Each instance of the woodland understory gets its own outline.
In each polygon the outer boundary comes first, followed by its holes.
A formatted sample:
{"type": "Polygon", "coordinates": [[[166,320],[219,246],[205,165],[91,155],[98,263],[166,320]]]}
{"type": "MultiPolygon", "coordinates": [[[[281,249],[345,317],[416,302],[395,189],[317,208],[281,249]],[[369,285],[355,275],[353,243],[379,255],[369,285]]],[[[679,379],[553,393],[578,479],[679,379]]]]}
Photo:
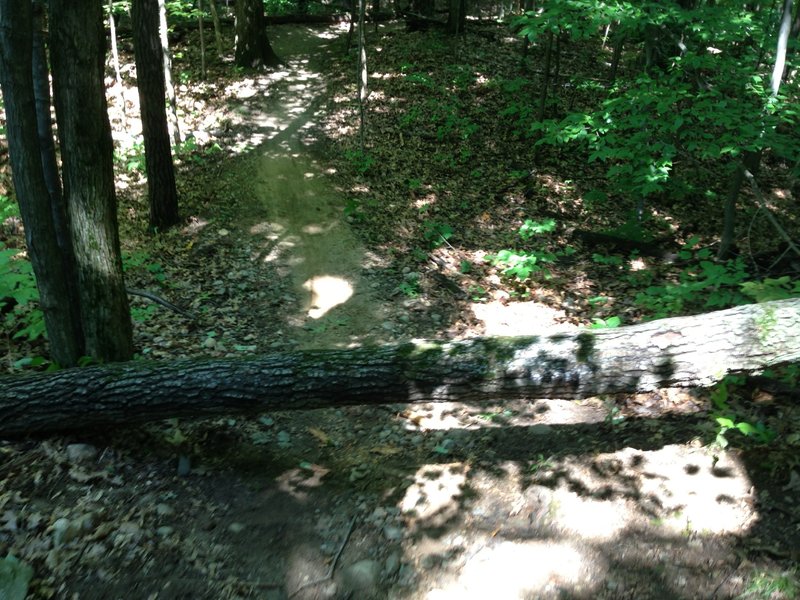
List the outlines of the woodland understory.
{"type": "MultiPolygon", "coordinates": [[[[122,91],[108,66],[108,103],[115,140],[120,229],[127,286],[156,294],[183,310],[179,313],[138,295],[131,298],[137,359],[237,357],[299,349],[381,344],[417,338],[456,339],[626,325],[661,317],[700,313],[795,292],[800,259],[791,253],[760,205],[767,205],[791,238],[800,239],[800,189],[786,160],[766,153],[755,187],[742,189],[734,254],[716,262],[729,171],[712,161],[674,161],[674,183],[639,203],[585,147],[536,143],[548,134],[530,132],[539,109],[546,45],[528,44],[507,24],[475,19],[464,35],[448,36],[436,29],[408,32],[402,22],[367,28],[368,94],[363,144],[359,132],[354,50],[346,50],[347,25],[270,27],[272,46],[287,62],[271,71],[234,70],[229,54],[208,57],[205,78],[200,75],[198,32],[186,29],[175,35],[173,66],[183,141],[175,149],[180,206],[185,226],[150,234],[130,40],[121,37],[122,91]],[[266,186],[290,171],[267,171],[260,148],[272,143],[268,159],[332,191],[336,216],[319,227],[346,227],[364,253],[348,275],[363,287],[357,311],[313,313],[292,275],[291,230],[272,229],[263,205],[266,186]],[[270,114],[291,116],[287,146],[270,114]],[[293,106],[292,97],[304,94],[314,99],[293,106]]],[[[12,554],[32,567],[31,598],[480,598],[539,563],[543,572],[499,598],[792,598],[800,594],[800,506],[800,415],[796,367],[756,377],[732,379],[710,390],[674,390],[572,402],[452,403],[349,408],[177,422],[0,443],[0,558],[12,554]],[[599,521],[618,524],[613,535],[600,531],[599,521]]],[[[605,92],[613,47],[598,38],[562,42],[544,111],[551,120],[594,106],[605,92]]],[[[3,372],[47,369],[47,343],[35,328],[35,302],[4,313],[3,372]]],[[[4,204],[0,237],[6,249],[24,250],[21,223],[4,204]]],[[[641,70],[641,54],[633,49],[622,54],[617,79],[641,70]]],[[[0,153],[0,195],[12,196],[6,156],[0,153]]],[[[233,32],[224,28],[225,47],[233,47],[233,32]]]]}

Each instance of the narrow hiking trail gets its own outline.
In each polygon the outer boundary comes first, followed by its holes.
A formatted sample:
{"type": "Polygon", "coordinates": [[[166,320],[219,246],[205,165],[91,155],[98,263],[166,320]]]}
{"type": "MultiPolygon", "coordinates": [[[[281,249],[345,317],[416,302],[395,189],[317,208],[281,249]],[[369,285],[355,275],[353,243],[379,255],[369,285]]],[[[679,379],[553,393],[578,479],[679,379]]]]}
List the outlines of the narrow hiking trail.
{"type": "MultiPolygon", "coordinates": [[[[367,253],[344,219],[345,199],[315,158],[320,132],[319,118],[326,96],[326,81],[323,69],[330,53],[344,51],[342,29],[319,30],[287,27],[277,29],[271,43],[286,64],[270,75],[276,82],[264,103],[263,114],[250,112],[251,121],[256,127],[256,138],[264,139],[253,152],[252,172],[254,204],[243,207],[246,232],[253,237],[259,260],[275,268],[279,276],[290,280],[295,301],[284,316],[299,348],[355,344],[378,341],[387,330],[380,327],[392,310],[377,297],[364,274],[365,270],[380,267],[380,259],[367,253]]],[[[254,106],[252,97],[247,105],[254,106]]]]}

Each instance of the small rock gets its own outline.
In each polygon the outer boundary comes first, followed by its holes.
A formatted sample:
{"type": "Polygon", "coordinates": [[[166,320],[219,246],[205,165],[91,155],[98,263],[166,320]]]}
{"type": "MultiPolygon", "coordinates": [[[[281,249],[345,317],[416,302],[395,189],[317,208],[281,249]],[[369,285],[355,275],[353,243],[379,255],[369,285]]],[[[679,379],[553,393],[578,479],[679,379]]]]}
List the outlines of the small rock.
{"type": "Polygon", "coordinates": [[[60,546],[69,542],[78,537],[81,531],[80,525],[65,518],[60,518],[53,523],[52,528],[53,542],[54,546],[60,546]]]}
{"type": "Polygon", "coordinates": [[[228,531],[234,534],[237,534],[242,532],[246,528],[244,524],[237,522],[232,522],[228,527],[228,531]]]}
{"type": "Polygon", "coordinates": [[[399,570],[401,565],[401,560],[400,553],[395,551],[390,554],[385,561],[384,572],[387,577],[391,577],[395,575],[399,570]]]}
{"type": "Polygon", "coordinates": [[[343,572],[343,577],[346,584],[351,590],[366,590],[374,587],[378,584],[381,570],[381,566],[377,561],[366,559],[353,564],[346,568],[343,572]]]}
{"type": "Polygon", "coordinates": [[[395,326],[391,321],[386,321],[382,323],[381,327],[386,330],[390,331],[394,330],[395,326]]]}
{"type": "Polygon", "coordinates": [[[291,436],[286,430],[281,430],[276,435],[278,446],[281,448],[288,448],[291,444],[291,436]]]}
{"type": "Polygon", "coordinates": [[[68,459],[72,462],[82,462],[94,459],[98,452],[96,448],[89,444],[75,443],[73,444],[69,444],[66,448],[66,452],[68,459]]]}
{"type": "Polygon", "coordinates": [[[366,477],[368,471],[366,467],[363,466],[359,467],[352,468],[349,476],[349,480],[351,483],[357,481],[366,477]]]}
{"type": "Polygon", "coordinates": [[[202,342],[201,346],[204,348],[208,349],[212,349],[216,347],[217,345],[217,341],[212,337],[206,337],[206,339],[202,342]]]}
{"type": "Polygon", "coordinates": [[[424,570],[428,570],[435,567],[441,563],[441,557],[435,554],[427,554],[421,559],[420,563],[420,567],[424,570]]]}
{"type": "Polygon", "coordinates": [[[403,537],[403,532],[402,528],[390,525],[386,525],[383,529],[383,533],[385,537],[389,540],[394,541],[400,541],[403,537]]]}
{"type": "Polygon", "coordinates": [[[157,536],[162,537],[167,537],[171,535],[174,531],[174,528],[170,526],[161,526],[156,529],[157,536]]]}
{"type": "Polygon", "coordinates": [[[188,476],[191,471],[191,462],[189,457],[185,455],[180,455],[178,460],[178,464],[177,471],[178,476],[183,477],[188,476]]]}
{"type": "Polygon", "coordinates": [[[158,516],[165,517],[172,517],[175,513],[175,509],[169,505],[164,503],[158,503],[155,508],[158,516]]]}
{"type": "Polygon", "coordinates": [[[102,561],[107,555],[108,549],[104,543],[94,542],[87,547],[82,557],[92,563],[102,561]]]}
{"type": "Polygon", "coordinates": [[[440,314],[436,313],[431,313],[430,317],[433,322],[438,323],[442,321],[442,317],[440,314]]]}

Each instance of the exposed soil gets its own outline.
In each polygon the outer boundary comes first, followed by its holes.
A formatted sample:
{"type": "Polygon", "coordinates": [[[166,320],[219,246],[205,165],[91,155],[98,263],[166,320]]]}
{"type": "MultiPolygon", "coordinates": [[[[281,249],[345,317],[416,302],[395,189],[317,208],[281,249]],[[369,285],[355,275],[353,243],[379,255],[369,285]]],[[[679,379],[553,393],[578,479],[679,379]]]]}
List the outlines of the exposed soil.
{"type": "MultiPolygon", "coordinates": [[[[275,413],[256,419],[233,418],[83,434],[75,437],[0,444],[0,557],[11,553],[32,565],[31,598],[265,598],[552,599],[796,598],[800,532],[797,432],[779,431],[787,445],[721,450],[712,444],[716,432],[703,394],[665,389],[655,394],[571,402],[556,400],[477,405],[454,403],[275,413]]],[[[342,29],[283,26],[272,29],[273,46],[286,61],[284,68],[208,94],[204,116],[220,142],[243,153],[205,166],[206,178],[182,181],[183,193],[198,198],[195,217],[185,230],[161,235],[148,249],[160,268],[131,269],[129,277],[146,285],[166,279],[162,292],[199,315],[195,323],[136,304],[148,316],[136,322],[140,354],[164,360],[179,356],[224,356],[283,349],[386,342],[406,337],[520,333],[570,326],[564,312],[540,303],[472,302],[445,289],[412,297],[396,291],[414,273],[353,228],[344,213],[349,193],[360,185],[335,172],[335,145],[323,135],[339,89],[327,75],[343,47],[342,29]]],[[[797,424],[799,408],[779,395],[749,387],[760,416],[772,423],[797,424]]],[[[132,215],[142,210],[135,182],[122,194],[132,215]]]]}

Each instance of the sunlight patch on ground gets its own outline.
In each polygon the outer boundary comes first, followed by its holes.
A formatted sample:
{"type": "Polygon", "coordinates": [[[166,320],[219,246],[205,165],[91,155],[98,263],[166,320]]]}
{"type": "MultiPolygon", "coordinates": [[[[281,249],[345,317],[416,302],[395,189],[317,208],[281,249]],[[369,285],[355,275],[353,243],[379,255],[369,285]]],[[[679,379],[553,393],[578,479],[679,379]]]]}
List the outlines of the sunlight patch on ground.
{"type": "Polygon", "coordinates": [[[552,597],[565,592],[584,594],[603,582],[608,566],[600,553],[624,541],[630,531],[643,532],[655,543],[724,534],[744,535],[757,521],[751,482],[737,457],[730,452],[717,460],[709,449],[675,444],[652,451],[629,448],[597,455],[591,464],[579,465],[555,458],[543,458],[529,466],[511,460],[488,471],[462,463],[420,466],[398,506],[414,539],[414,550],[418,555],[451,556],[449,573],[439,578],[425,597],[434,599],[552,597]],[[435,535],[447,525],[454,533],[435,535]],[[516,541],[519,531],[527,531],[526,539],[516,541]]]}
{"type": "Polygon", "coordinates": [[[564,331],[573,331],[577,328],[573,325],[562,323],[566,318],[564,311],[558,310],[537,302],[512,302],[505,304],[499,301],[484,303],[472,303],[471,308],[476,318],[484,323],[486,336],[504,336],[537,335],[547,332],[551,333],[555,330],[564,331]]]}
{"type": "Polygon", "coordinates": [[[535,597],[530,594],[554,592],[560,589],[575,589],[590,583],[592,579],[591,571],[597,569],[596,558],[586,556],[583,551],[568,543],[555,543],[548,541],[527,541],[521,542],[501,541],[497,544],[484,546],[468,559],[457,581],[444,587],[430,591],[425,598],[429,600],[484,600],[488,598],[505,599],[535,597]]]}
{"type": "Polygon", "coordinates": [[[308,280],[303,284],[303,288],[310,292],[311,296],[310,305],[307,315],[313,319],[318,319],[322,317],[329,311],[336,306],[343,304],[351,298],[354,292],[352,284],[346,279],[339,277],[324,275],[326,276],[317,276],[308,280]]]}

